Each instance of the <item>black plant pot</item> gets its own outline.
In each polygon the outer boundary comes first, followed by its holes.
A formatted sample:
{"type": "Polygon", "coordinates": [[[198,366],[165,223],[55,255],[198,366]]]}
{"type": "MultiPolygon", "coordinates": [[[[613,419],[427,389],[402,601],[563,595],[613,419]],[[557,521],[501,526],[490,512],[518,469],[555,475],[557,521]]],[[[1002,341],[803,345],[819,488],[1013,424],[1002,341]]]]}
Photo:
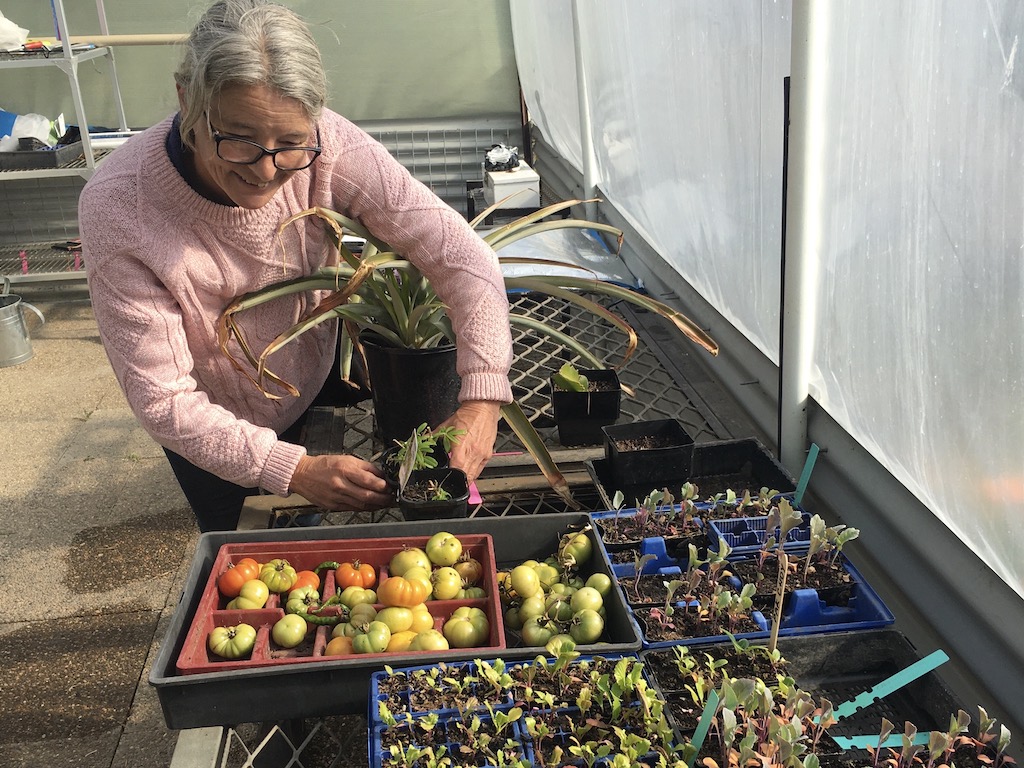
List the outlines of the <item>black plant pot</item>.
{"type": "Polygon", "coordinates": [[[432,428],[436,428],[458,409],[458,395],[462,383],[456,369],[456,349],[453,344],[429,349],[409,349],[392,347],[374,334],[363,332],[359,338],[364,350],[374,406],[377,434],[387,447],[395,441],[407,439],[416,427],[425,422],[432,428]]]}
{"type": "Polygon", "coordinates": [[[406,521],[457,518],[464,518],[468,516],[468,503],[469,491],[467,478],[463,470],[445,467],[440,468],[416,470],[411,473],[406,490],[421,483],[433,481],[449,494],[451,498],[439,500],[407,498],[404,493],[399,495],[399,507],[406,521]]]}
{"type": "Polygon", "coordinates": [[[604,369],[587,369],[579,372],[598,388],[585,392],[558,390],[550,379],[549,384],[554,418],[558,428],[559,442],[565,446],[601,444],[603,438],[602,427],[613,424],[619,417],[621,401],[621,386],[616,371],[604,369]]]}
{"type": "Polygon", "coordinates": [[[603,426],[605,455],[611,482],[616,489],[632,486],[649,487],[648,490],[685,484],[690,475],[694,440],[676,419],[664,419],[603,426]]]}
{"type": "MultiPolygon", "coordinates": [[[[397,498],[399,487],[399,475],[400,465],[398,461],[399,446],[393,445],[380,455],[379,464],[384,473],[388,486],[397,498]]],[[[445,468],[449,466],[450,457],[444,450],[443,444],[439,442],[430,454],[435,460],[437,468],[445,468]]]]}

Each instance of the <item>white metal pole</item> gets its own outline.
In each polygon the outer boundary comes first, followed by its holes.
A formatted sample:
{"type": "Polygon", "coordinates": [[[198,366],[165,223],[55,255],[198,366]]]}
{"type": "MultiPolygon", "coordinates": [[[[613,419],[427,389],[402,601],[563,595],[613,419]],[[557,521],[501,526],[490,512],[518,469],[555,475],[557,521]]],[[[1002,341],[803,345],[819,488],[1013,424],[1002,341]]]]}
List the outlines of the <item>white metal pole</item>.
{"type": "Polygon", "coordinates": [[[579,16],[579,0],[572,0],[572,15],[580,123],[583,181],[583,199],[590,201],[585,206],[585,219],[592,221],[597,221],[597,202],[593,201],[597,194],[598,173],[596,158],[593,146],[590,106],[582,44],[582,37],[579,16]]]}
{"type": "Polygon", "coordinates": [[[811,364],[817,325],[817,283],[821,243],[825,116],[825,91],[829,61],[827,44],[828,0],[793,0],[792,11],[789,154],[786,209],[787,213],[783,302],[779,435],[781,461],[795,476],[801,472],[807,447],[807,410],[811,364]]]}

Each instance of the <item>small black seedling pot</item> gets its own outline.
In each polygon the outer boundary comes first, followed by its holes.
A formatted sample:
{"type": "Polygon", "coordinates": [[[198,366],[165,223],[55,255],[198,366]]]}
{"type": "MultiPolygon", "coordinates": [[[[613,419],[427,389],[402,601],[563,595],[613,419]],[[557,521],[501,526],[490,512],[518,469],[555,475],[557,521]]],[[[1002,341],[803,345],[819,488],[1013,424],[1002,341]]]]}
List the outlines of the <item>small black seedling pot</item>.
{"type": "Polygon", "coordinates": [[[615,489],[631,486],[649,486],[650,491],[657,488],[679,486],[686,482],[690,476],[694,441],[677,419],[663,419],[611,425],[603,427],[605,455],[611,481],[615,489]]]}
{"type": "Polygon", "coordinates": [[[592,383],[596,383],[599,388],[592,391],[580,392],[557,389],[551,379],[549,383],[554,418],[558,429],[559,441],[563,446],[586,445],[596,445],[601,443],[603,438],[602,427],[614,424],[619,417],[621,402],[621,388],[618,375],[613,369],[588,369],[579,371],[592,383]]]}
{"type": "Polygon", "coordinates": [[[399,494],[399,507],[405,520],[423,520],[457,518],[464,518],[468,516],[468,505],[469,491],[467,478],[463,470],[447,467],[440,467],[432,469],[414,470],[410,475],[405,492],[399,494]],[[410,487],[430,481],[438,483],[451,497],[446,499],[408,499],[405,494],[410,487]]]}

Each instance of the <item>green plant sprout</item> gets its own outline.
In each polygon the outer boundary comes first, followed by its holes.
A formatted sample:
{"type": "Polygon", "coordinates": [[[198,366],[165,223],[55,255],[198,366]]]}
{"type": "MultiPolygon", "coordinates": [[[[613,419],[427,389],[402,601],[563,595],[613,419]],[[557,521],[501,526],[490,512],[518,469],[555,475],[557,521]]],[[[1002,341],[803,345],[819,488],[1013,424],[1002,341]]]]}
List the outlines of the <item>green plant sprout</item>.
{"type": "Polygon", "coordinates": [[[558,372],[551,377],[553,383],[557,389],[572,392],[587,392],[589,388],[589,380],[571,363],[565,363],[560,368],[558,372]]]}

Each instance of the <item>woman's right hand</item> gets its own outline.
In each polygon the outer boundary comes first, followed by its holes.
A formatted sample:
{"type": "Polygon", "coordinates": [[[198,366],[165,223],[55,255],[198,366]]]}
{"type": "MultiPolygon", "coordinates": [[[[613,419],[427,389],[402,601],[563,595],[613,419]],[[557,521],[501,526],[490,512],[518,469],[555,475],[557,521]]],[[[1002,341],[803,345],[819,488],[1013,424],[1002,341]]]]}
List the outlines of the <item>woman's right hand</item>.
{"type": "Polygon", "coordinates": [[[289,490],[302,496],[313,504],[327,510],[342,511],[367,511],[392,506],[394,502],[378,467],[360,458],[349,455],[325,455],[307,456],[301,459],[292,477],[289,490]]]}

